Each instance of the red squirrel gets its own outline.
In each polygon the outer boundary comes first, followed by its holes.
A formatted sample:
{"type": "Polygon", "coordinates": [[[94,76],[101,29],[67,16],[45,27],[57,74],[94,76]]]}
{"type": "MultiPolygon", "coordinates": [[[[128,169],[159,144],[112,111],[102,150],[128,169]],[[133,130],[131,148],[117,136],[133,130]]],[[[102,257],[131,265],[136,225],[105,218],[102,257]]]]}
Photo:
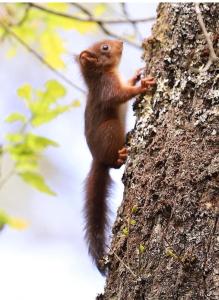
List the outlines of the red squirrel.
{"type": "Polygon", "coordinates": [[[83,77],[88,88],[88,93],[85,114],[85,135],[87,143],[93,158],[91,169],[86,179],[85,190],[85,203],[84,210],[86,222],[85,229],[85,236],[88,246],[88,250],[100,272],[104,275],[105,271],[101,260],[105,254],[106,232],[108,223],[107,214],[107,203],[106,198],[108,197],[111,179],[109,173],[110,168],[120,168],[125,161],[127,156],[127,152],[125,146],[125,125],[120,112],[121,105],[139,94],[147,91],[148,87],[155,84],[153,77],[146,78],[141,82],[141,86],[134,86],[140,78],[139,70],[125,85],[121,80],[117,70],[123,50],[123,42],[119,40],[104,40],[95,44],[86,50],[82,51],[78,57],[78,60],[83,77]]]}

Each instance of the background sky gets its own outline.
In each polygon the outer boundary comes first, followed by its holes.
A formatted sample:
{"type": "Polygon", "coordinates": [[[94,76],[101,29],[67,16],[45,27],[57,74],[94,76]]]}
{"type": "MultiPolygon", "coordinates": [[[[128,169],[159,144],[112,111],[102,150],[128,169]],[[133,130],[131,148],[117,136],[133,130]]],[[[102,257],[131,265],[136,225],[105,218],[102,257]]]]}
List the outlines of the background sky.
{"type": "MultiPolygon", "coordinates": [[[[41,170],[50,186],[57,192],[57,197],[51,197],[40,193],[25,184],[16,176],[12,177],[0,192],[0,207],[15,216],[25,218],[31,224],[27,230],[19,232],[6,227],[0,234],[0,266],[1,298],[5,300],[61,300],[93,300],[97,294],[103,291],[104,279],[98,272],[87,254],[86,245],[83,238],[83,217],[82,213],[83,201],[83,182],[89,170],[91,159],[84,136],[83,119],[83,114],[85,106],[85,96],[72,88],[68,88],[66,102],[76,99],[81,100],[81,106],[59,117],[53,122],[40,127],[36,132],[55,140],[60,144],[59,148],[48,149],[41,161],[41,170]]],[[[14,111],[25,112],[23,102],[19,100],[16,94],[17,88],[26,83],[30,83],[34,88],[42,88],[46,81],[50,79],[57,79],[53,73],[43,66],[29,53],[20,46],[17,55],[11,59],[6,58],[8,43],[1,44],[0,53],[1,66],[0,71],[1,88],[0,93],[0,144],[3,140],[6,132],[16,130],[16,125],[9,125],[4,122],[5,117],[14,111]]],[[[79,53],[96,41],[106,37],[99,32],[82,35],[73,30],[62,33],[69,52],[62,57],[68,65],[64,73],[80,86],[85,88],[77,66],[72,57],[72,53],[79,53]]],[[[125,44],[120,69],[125,79],[131,77],[136,69],[142,66],[141,58],[141,51],[125,44]]],[[[115,218],[116,210],[122,200],[123,186],[120,180],[125,167],[118,170],[113,170],[111,174],[115,182],[110,203],[115,218]]],[[[128,3],[128,9],[131,17],[146,17],[155,16],[157,3],[128,3]]],[[[139,25],[143,37],[149,37],[152,22],[139,25]]],[[[6,159],[3,163],[3,174],[9,170],[11,165],[10,159],[6,159]]],[[[127,128],[131,129],[134,123],[131,108],[128,117],[127,128]]],[[[128,31],[126,26],[116,25],[115,30],[122,33],[128,31]]]]}

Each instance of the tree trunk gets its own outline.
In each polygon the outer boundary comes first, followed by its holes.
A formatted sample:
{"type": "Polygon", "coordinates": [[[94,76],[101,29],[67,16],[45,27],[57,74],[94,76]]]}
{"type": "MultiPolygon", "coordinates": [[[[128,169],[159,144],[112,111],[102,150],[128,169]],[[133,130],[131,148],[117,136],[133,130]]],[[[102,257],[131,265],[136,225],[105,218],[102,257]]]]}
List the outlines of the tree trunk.
{"type": "MultiPolygon", "coordinates": [[[[109,271],[104,295],[99,295],[96,299],[123,300],[146,299],[150,300],[165,299],[219,299],[218,256],[219,247],[217,237],[218,231],[217,214],[219,195],[219,142],[218,138],[219,126],[219,76],[218,61],[208,64],[209,50],[206,38],[197,19],[195,5],[191,3],[166,4],[159,4],[157,20],[153,28],[153,34],[151,38],[144,41],[144,59],[147,64],[146,74],[154,75],[158,84],[154,92],[135,103],[134,110],[137,117],[135,128],[128,136],[129,155],[123,180],[125,186],[124,197],[113,228],[113,239],[108,258],[109,271]]],[[[219,40],[219,4],[213,3],[199,5],[208,32],[217,55],[219,40]]]]}

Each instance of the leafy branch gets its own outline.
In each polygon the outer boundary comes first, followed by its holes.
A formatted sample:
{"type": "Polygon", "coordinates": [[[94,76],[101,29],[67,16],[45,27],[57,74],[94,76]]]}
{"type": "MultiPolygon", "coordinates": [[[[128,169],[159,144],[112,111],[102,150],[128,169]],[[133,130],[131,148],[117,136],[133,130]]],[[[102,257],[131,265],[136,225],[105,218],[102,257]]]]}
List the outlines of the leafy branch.
{"type": "MultiPolygon", "coordinates": [[[[131,45],[137,48],[141,48],[139,44],[119,35],[111,30],[107,25],[112,24],[132,24],[135,29],[135,33],[137,29],[136,24],[143,22],[151,21],[155,19],[154,17],[149,18],[135,19],[129,18],[124,5],[123,10],[126,19],[105,19],[97,17],[88,9],[78,3],[72,3],[70,4],[79,10],[88,17],[84,18],[77,15],[62,12],[34,3],[26,3],[22,4],[23,10],[22,14],[17,14],[16,9],[13,9],[9,6],[5,5],[1,7],[0,27],[2,27],[4,31],[1,37],[2,41],[6,36],[10,36],[15,40],[34,56],[39,61],[50,70],[59,78],[69,85],[73,87],[84,94],[86,92],[69,78],[57,69],[58,66],[53,63],[51,56],[55,53],[56,58],[56,63],[63,64],[59,56],[62,54],[64,48],[59,52],[54,52],[51,45],[49,52],[45,54],[41,54],[33,47],[32,47],[30,42],[23,38],[29,30],[34,34],[35,26],[33,21],[37,19],[36,11],[42,12],[47,14],[46,23],[43,17],[38,19],[41,20],[47,25],[42,27],[44,31],[39,30],[39,40],[41,47],[47,40],[47,45],[50,44],[48,40],[52,35],[56,40],[56,46],[62,48],[60,39],[56,33],[51,32],[51,20],[48,15],[57,16],[63,18],[59,23],[67,27],[71,24],[64,24],[65,20],[77,21],[82,24],[86,23],[90,31],[90,27],[88,24],[92,23],[97,25],[104,34],[118,39],[122,39],[131,45]],[[17,21],[16,16],[20,16],[17,21]]],[[[76,26],[72,22],[71,26],[76,26]]]]}
{"type": "Polygon", "coordinates": [[[17,174],[22,179],[29,184],[40,191],[52,195],[56,195],[45,182],[44,179],[38,171],[39,167],[39,159],[46,148],[50,146],[56,147],[59,145],[54,141],[45,137],[33,134],[31,131],[34,127],[38,127],[51,121],[58,116],[74,107],[78,106],[78,102],[74,101],[67,105],[60,105],[58,102],[59,98],[65,97],[66,91],[65,89],[61,84],[54,80],[47,81],[47,82],[44,90],[34,90],[31,86],[27,84],[19,88],[17,92],[18,96],[23,99],[29,111],[30,116],[28,118],[23,114],[16,112],[13,113],[6,118],[6,122],[11,123],[16,122],[20,122],[20,129],[14,133],[9,133],[6,135],[7,143],[2,148],[2,154],[8,154],[14,162],[14,167],[0,182],[0,189],[7,182],[12,175],[17,174]]]}
{"type": "MultiPolygon", "coordinates": [[[[0,190],[4,186],[13,175],[17,175],[25,182],[39,191],[54,196],[57,194],[47,185],[44,178],[39,171],[39,161],[44,151],[49,147],[58,147],[58,143],[46,137],[34,134],[32,131],[35,127],[38,127],[53,120],[61,114],[79,105],[78,101],[74,101],[66,105],[59,104],[58,100],[66,95],[66,91],[63,85],[55,80],[51,80],[46,82],[44,90],[34,90],[29,84],[25,84],[17,90],[17,94],[24,102],[28,110],[28,116],[25,115],[18,112],[13,112],[4,120],[9,123],[19,122],[19,129],[15,132],[6,134],[6,141],[1,148],[0,157],[2,162],[5,154],[10,156],[14,164],[11,170],[3,177],[1,173],[0,190]]],[[[10,216],[4,211],[0,210],[0,230],[6,225],[18,229],[22,229],[27,226],[26,221],[10,216]]]]}
{"type": "Polygon", "coordinates": [[[122,24],[129,23],[133,25],[134,26],[138,23],[147,22],[155,20],[155,17],[146,18],[138,19],[132,19],[130,18],[122,19],[106,20],[108,19],[95,18],[90,11],[80,4],[78,3],[72,3],[72,5],[76,7],[82,11],[83,13],[87,15],[87,18],[83,18],[73,15],[56,11],[50,9],[40,5],[33,3],[29,4],[34,8],[42,11],[46,13],[52,14],[57,16],[65,18],[82,22],[89,22],[96,23],[103,32],[107,35],[115,38],[124,40],[126,42],[132,46],[133,46],[137,48],[141,48],[141,46],[133,41],[128,40],[124,37],[117,34],[105,26],[108,24],[122,24]]]}
{"type": "Polygon", "coordinates": [[[80,91],[81,93],[85,93],[85,91],[81,88],[78,86],[63,74],[59,71],[56,69],[43,58],[43,56],[42,56],[30,46],[22,39],[12,30],[0,20],[0,24],[4,30],[14,38],[20,44],[27,50],[32,54],[43,64],[48,68],[55,74],[64,81],[68,84],[80,91]]]}

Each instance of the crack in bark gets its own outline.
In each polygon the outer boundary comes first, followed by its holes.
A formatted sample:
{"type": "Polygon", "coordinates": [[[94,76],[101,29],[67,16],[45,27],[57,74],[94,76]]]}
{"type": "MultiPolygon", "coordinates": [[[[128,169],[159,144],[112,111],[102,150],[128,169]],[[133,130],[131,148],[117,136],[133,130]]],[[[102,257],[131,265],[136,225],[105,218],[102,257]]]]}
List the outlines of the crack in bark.
{"type": "Polygon", "coordinates": [[[205,268],[207,263],[208,257],[210,251],[212,240],[213,236],[214,237],[216,230],[217,229],[218,217],[216,217],[212,231],[211,235],[209,236],[209,240],[206,253],[206,256],[203,267],[203,277],[204,289],[206,297],[207,295],[207,285],[206,281],[207,275],[205,273],[205,268]]]}

